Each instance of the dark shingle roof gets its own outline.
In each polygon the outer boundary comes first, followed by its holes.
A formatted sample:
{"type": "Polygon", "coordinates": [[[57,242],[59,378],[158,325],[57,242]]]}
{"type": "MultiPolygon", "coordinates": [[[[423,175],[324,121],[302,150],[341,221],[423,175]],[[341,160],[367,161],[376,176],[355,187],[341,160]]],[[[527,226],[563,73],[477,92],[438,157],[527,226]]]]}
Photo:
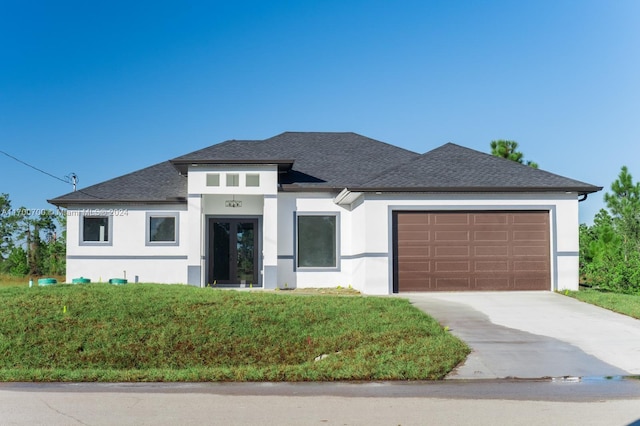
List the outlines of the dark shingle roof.
{"type": "Polygon", "coordinates": [[[119,202],[141,203],[156,202],[183,202],[187,195],[187,178],[180,175],[169,161],[160,163],[71,193],[56,198],[48,201],[53,204],[63,206],[76,203],[95,204],[119,202]]]}
{"type": "Polygon", "coordinates": [[[412,160],[363,184],[363,188],[395,188],[405,190],[438,191],[500,191],[504,192],[519,191],[575,191],[581,193],[593,193],[602,188],[540,170],[509,160],[500,158],[451,143],[447,143],[412,160]]]}
{"type": "Polygon", "coordinates": [[[283,176],[282,184],[292,184],[303,187],[343,188],[361,184],[372,178],[382,171],[416,158],[420,154],[350,132],[340,133],[314,132],[287,132],[262,141],[228,141],[170,160],[178,166],[200,161],[215,162],[241,161],[282,162],[294,162],[291,172],[283,176]]]}
{"type": "Polygon", "coordinates": [[[339,190],[345,188],[352,190],[454,192],[572,191],[583,194],[597,191],[601,188],[449,143],[422,155],[382,142],[353,133],[286,132],[265,140],[232,140],[217,144],[135,172],[50,200],[54,204],[63,206],[76,203],[139,202],[184,202],[187,195],[187,177],[179,175],[178,170],[185,173],[189,164],[200,163],[264,163],[277,164],[281,167],[280,182],[283,190],[339,190]]]}

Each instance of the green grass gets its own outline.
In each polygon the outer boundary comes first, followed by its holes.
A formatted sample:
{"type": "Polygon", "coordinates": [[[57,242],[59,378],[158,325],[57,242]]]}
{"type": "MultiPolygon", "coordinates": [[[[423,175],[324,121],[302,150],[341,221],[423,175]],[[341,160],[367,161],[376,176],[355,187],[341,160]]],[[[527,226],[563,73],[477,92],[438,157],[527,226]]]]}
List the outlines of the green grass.
{"type": "Polygon", "coordinates": [[[580,290],[582,291],[562,292],[568,296],[573,297],[584,302],[599,306],[616,312],[630,316],[637,319],[640,319],[640,295],[634,295],[604,292],[593,290],[580,290]]]}
{"type": "Polygon", "coordinates": [[[0,324],[0,381],[300,381],[440,379],[465,358],[469,351],[465,344],[441,328],[437,322],[412,306],[405,299],[372,297],[295,294],[288,292],[243,292],[193,288],[188,286],[141,284],[118,286],[103,284],[61,285],[37,288],[12,287],[0,289],[2,320],[0,324]],[[313,359],[323,354],[330,355],[318,362],[313,359]]]}

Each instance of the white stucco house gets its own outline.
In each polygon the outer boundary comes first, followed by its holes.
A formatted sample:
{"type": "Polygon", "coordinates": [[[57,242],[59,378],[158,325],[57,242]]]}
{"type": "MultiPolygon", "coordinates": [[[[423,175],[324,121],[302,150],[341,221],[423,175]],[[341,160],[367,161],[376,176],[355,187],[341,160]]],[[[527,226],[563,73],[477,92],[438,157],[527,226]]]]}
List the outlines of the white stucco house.
{"type": "Polygon", "coordinates": [[[48,201],[68,210],[67,235],[67,281],[81,276],[100,281],[126,276],[129,281],[226,286],[277,288],[350,286],[367,294],[387,294],[406,291],[557,290],[578,289],[578,201],[602,188],[449,143],[421,154],[352,133],[287,132],[265,140],[229,140],[48,201]]]}

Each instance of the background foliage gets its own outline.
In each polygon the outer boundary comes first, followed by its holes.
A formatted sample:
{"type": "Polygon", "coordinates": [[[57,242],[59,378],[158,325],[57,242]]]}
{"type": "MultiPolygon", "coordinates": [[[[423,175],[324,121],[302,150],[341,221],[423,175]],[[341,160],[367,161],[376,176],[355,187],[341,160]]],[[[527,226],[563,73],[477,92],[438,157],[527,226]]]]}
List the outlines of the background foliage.
{"type": "Polygon", "coordinates": [[[608,209],[603,209],[595,216],[593,225],[589,226],[584,224],[580,225],[580,270],[583,281],[587,284],[598,289],[623,293],[636,294],[640,293],[640,183],[634,183],[632,177],[627,168],[623,166],[617,180],[612,183],[611,192],[607,192],[604,196],[608,209]]]}
{"type": "Polygon", "coordinates": [[[4,193],[0,197],[0,272],[7,274],[18,276],[32,275],[36,276],[47,275],[64,275],[65,271],[66,235],[66,217],[64,212],[57,213],[51,210],[39,211],[33,211],[22,207],[13,209],[8,194],[4,193]]]}

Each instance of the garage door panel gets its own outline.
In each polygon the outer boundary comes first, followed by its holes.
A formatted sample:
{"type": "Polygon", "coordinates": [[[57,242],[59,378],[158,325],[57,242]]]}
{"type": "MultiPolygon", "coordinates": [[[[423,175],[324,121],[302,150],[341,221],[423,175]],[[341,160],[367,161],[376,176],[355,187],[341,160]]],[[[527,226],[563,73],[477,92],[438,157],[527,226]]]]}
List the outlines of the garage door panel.
{"type": "Polygon", "coordinates": [[[506,225],[508,222],[508,215],[506,214],[495,213],[491,214],[489,213],[480,215],[476,214],[473,215],[474,223],[477,225],[494,225],[499,224],[506,225]]]}
{"type": "Polygon", "coordinates": [[[475,280],[475,286],[474,290],[510,290],[510,281],[508,277],[500,277],[492,276],[490,277],[477,277],[475,280]]]}
{"type": "Polygon", "coordinates": [[[401,241],[405,242],[418,241],[422,242],[426,242],[430,241],[430,232],[426,231],[398,231],[398,237],[401,241]]]}
{"type": "Polygon", "coordinates": [[[434,262],[435,266],[434,271],[437,272],[470,272],[471,269],[470,264],[471,262],[467,260],[465,261],[443,261],[439,260],[434,262]]]}
{"type": "Polygon", "coordinates": [[[470,239],[470,233],[467,231],[453,231],[455,230],[447,231],[440,231],[436,230],[434,233],[434,240],[439,241],[456,242],[463,241],[468,242],[470,239]]]}
{"type": "Polygon", "coordinates": [[[547,270],[549,266],[546,261],[533,261],[527,260],[529,261],[514,261],[513,263],[515,272],[535,272],[547,270]]]}
{"type": "Polygon", "coordinates": [[[401,291],[454,291],[477,290],[550,290],[550,239],[549,216],[548,211],[514,212],[394,212],[395,277],[394,289],[401,291]]]}
{"type": "Polygon", "coordinates": [[[400,265],[402,271],[401,273],[430,272],[431,268],[429,262],[422,262],[418,260],[413,262],[411,261],[404,261],[398,264],[400,265]]]}
{"type": "Polygon", "coordinates": [[[398,247],[399,252],[401,252],[403,256],[426,255],[430,255],[432,247],[426,242],[419,241],[407,242],[405,241],[402,245],[398,247]]]}
{"type": "Polygon", "coordinates": [[[473,247],[473,252],[476,257],[505,257],[509,255],[509,246],[502,244],[499,245],[494,245],[490,246],[488,245],[477,246],[473,247]]]}
{"type": "Polygon", "coordinates": [[[431,283],[431,279],[427,278],[409,278],[404,281],[403,286],[403,291],[418,291],[433,290],[431,283]]]}
{"type": "Polygon", "coordinates": [[[517,225],[524,224],[539,224],[548,225],[548,216],[547,212],[533,212],[527,213],[523,212],[519,212],[512,215],[513,223],[517,225]]]}
{"type": "Polygon", "coordinates": [[[430,224],[431,215],[425,215],[421,212],[403,212],[402,217],[402,222],[398,222],[398,226],[417,224],[426,225],[430,224]]]}
{"type": "Polygon", "coordinates": [[[548,233],[543,230],[538,231],[513,231],[513,241],[520,241],[537,242],[548,241],[548,233]]]}
{"type": "Polygon", "coordinates": [[[500,261],[474,261],[474,272],[509,272],[509,261],[505,260],[500,261]]]}
{"type": "Polygon", "coordinates": [[[442,291],[454,291],[471,290],[471,285],[470,278],[458,277],[444,277],[440,278],[435,278],[435,289],[442,291]]]}
{"type": "Polygon", "coordinates": [[[548,245],[539,245],[537,246],[531,245],[527,246],[513,246],[513,256],[525,256],[548,257],[549,249],[548,245]]]}
{"type": "Polygon", "coordinates": [[[463,213],[453,213],[446,215],[436,215],[432,216],[431,222],[436,226],[447,225],[468,225],[470,220],[469,214],[463,213]]]}
{"type": "Polygon", "coordinates": [[[434,246],[435,250],[434,254],[436,258],[443,257],[468,257],[470,253],[470,246],[463,246],[455,245],[453,246],[434,246]]]}
{"type": "Polygon", "coordinates": [[[494,241],[499,242],[504,242],[509,240],[509,231],[501,231],[495,230],[493,231],[476,231],[473,233],[474,241],[490,242],[494,241]]]}
{"type": "Polygon", "coordinates": [[[514,285],[515,289],[524,291],[529,290],[540,290],[542,286],[547,285],[549,279],[540,277],[542,278],[519,278],[515,279],[514,285]]]}

